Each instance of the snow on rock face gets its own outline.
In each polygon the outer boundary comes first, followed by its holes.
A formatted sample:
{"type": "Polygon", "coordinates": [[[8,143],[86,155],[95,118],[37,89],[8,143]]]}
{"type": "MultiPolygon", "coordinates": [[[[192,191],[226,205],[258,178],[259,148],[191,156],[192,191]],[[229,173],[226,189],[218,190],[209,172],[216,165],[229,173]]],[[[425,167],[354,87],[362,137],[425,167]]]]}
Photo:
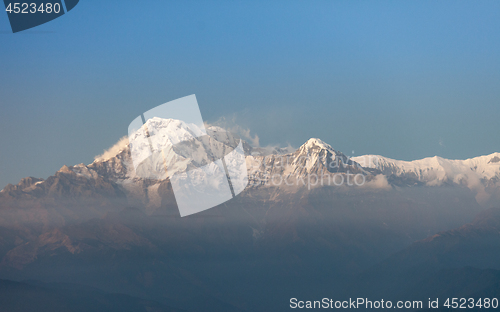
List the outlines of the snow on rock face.
{"type": "Polygon", "coordinates": [[[307,141],[299,148],[299,152],[302,153],[311,153],[315,151],[323,149],[328,150],[334,153],[336,152],[333,148],[332,146],[317,138],[312,138],[307,141]]]}
{"type": "Polygon", "coordinates": [[[447,183],[462,185],[466,186],[477,193],[476,199],[480,202],[488,199],[489,195],[486,191],[486,186],[500,186],[500,153],[495,153],[464,160],[451,160],[439,157],[438,156],[411,161],[406,161],[396,160],[376,155],[366,155],[352,158],[365,167],[381,170],[383,174],[388,176],[393,175],[399,177],[411,178],[423,182],[429,186],[437,186],[447,183]]]}
{"type": "Polygon", "coordinates": [[[356,161],[364,167],[378,169],[386,175],[406,176],[414,178],[426,183],[433,184],[452,181],[456,183],[460,182],[460,178],[474,175],[478,178],[488,180],[500,177],[500,162],[495,160],[500,157],[500,153],[496,153],[464,160],[450,160],[436,156],[419,160],[407,161],[396,160],[377,155],[368,155],[353,157],[352,160],[356,161]]]}
{"type": "MultiPolygon", "coordinates": [[[[279,184],[282,185],[301,185],[299,181],[313,179],[315,184],[318,177],[327,181],[331,181],[328,177],[337,174],[367,174],[360,165],[354,162],[348,157],[342,153],[333,149],[330,145],[317,138],[312,138],[307,141],[294,152],[280,155],[273,154],[264,156],[247,156],[247,167],[250,171],[250,179],[254,185],[264,184],[267,185],[276,185],[276,181],[287,181],[279,184]]],[[[324,182],[328,185],[332,184],[329,182],[324,182]]]]}
{"type": "Polygon", "coordinates": [[[322,166],[327,170],[331,172],[335,172],[350,168],[351,172],[356,171],[360,166],[341,152],[334,150],[332,146],[316,138],[311,138],[300,147],[294,154],[294,159],[292,163],[296,171],[306,172],[310,173],[315,171],[322,166]]]}
{"type": "Polygon", "coordinates": [[[153,178],[164,179],[172,176],[177,173],[181,173],[208,165],[217,160],[222,158],[232,150],[239,144],[240,140],[229,133],[221,129],[215,128],[209,129],[208,131],[193,124],[187,124],[182,121],[170,119],[153,118],[147,121],[143,128],[147,131],[137,131],[131,139],[131,154],[137,174],[144,178],[153,178]]]}
{"type": "MultiPolygon", "coordinates": [[[[204,135],[203,130],[194,125],[186,125],[183,121],[154,118],[147,121],[143,127],[147,128],[155,150],[163,150],[163,156],[159,153],[151,157],[152,161],[147,169],[162,173],[157,178],[161,180],[167,177],[163,169],[165,165],[168,169],[168,176],[201,167],[220,158],[237,145],[240,139],[218,127],[210,127],[205,130],[208,135],[204,135]]],[[[298,149],[290,153],[274,153],[264,156],[249,156],[252,152],[252,148],[243,140],[243,145],[247,158],[246,165],[249,170],[250,177],[259,177],[264,181],[269,176],[280,174],[297,178],[304,177],[308,174],[315,173],[319,170],[332,171],[331,164],[337,157],[347,164],[350,160],[343,154],[335,150],[328,144],[319,139],[313,138],[306,142],[298,149]]],[[[121,148],[116,156],[106,159],[97,159],[90,167],[101,168],[101,172],[121,184],[131,187],[134,181],[140,181],[145,173],[137,175],[131,156],[135,142],[139,154],[145,150],[149,150],[149,143],[146,132],[138,132],[132,144],[121,148]]],[[[146,156],[139,156],[140,159],[146,156]]]]}
{"type": "MultiPolygon", "coordinates": [[[[169,177],[173,186],[187,186],[206,185],[212,192],[224,186],[221,181],[226,175],[223,169],[214,162],[223,158],[241,143],[238,137],[217,127],[203,128],[177,120],[169,119],[151,118],[131,136],[126,145],[111,149],[104,153],[109,156],[112,151],[116,153],[115,157],[100,157],[88,166],[89,171],[94,171],[119,185],[125,189],[128,195],[158,206],[160,202],[157,185],[169,177]]],[[[75,166],[71,169],[77,174],[89,176],[88,172],[75,166]]],[[[209,191],[200,189],[200,192],[209,191]]]]}
{"type": "Polygon", "coordinates": [[[136,131],[126,144],[120,143],[104,153],[107,157],[99,157],[89,166],[101,169],[100,173],[110,175],[117,181],[143,178],[148,172],[139,175],[134,168],[134,164],[140,168],[141,163],[150,158],[150,167],[144,170],[153,170],[160,173],[155,177],[160,180],[167,178],[165,171],[165,165],[168,169],[168,175],[199,167],[210,163],[226,154],[240,142],[238,138],[218,127],[211,127],[206,130],[192,124],[187,124],[182,121],[171,119],[163,119],[155,117],[147,121],[141,129],[148,131],[136,131]],[[109,157],[111,151],[116,153],[113,157],[109,157]]]}

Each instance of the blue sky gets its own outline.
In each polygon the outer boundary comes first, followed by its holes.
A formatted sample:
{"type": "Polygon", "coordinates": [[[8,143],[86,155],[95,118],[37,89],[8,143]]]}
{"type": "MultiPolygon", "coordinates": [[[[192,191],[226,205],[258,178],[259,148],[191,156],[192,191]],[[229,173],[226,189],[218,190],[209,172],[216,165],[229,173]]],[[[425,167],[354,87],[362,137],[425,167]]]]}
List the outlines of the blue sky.
{"type": "Polygon", "coordinates": [[[25,176],[48,177],[65,164],[88,163],[127,133],[128,124],[141,113],[162,103],[195,93],[204,119],[212,123],[222,117],[230,118],[259,137],[262,145],[277,144],[298,146],[311,137],[318,137],[347,154],[380,154],[392,158],[409,160],[437,155],[448,158],[465,158],[500,151],[498,124],[500,113],[500,1],[492,1],[128,1],[102,1],[82,0],[71,12],[51,22],[23,32],[11,34],[6,13],[0,13],[0,188],[25,176]]]}

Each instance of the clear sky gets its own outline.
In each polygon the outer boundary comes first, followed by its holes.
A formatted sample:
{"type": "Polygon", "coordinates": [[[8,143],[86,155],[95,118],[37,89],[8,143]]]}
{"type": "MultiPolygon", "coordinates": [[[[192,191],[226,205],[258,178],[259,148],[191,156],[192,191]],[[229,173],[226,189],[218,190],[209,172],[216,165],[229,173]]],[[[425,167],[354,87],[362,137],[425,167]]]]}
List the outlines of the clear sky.
{"type": "Polygon", "coordinates": [[[195,93],[204,119],[212,123],[222,117],[231,118],[260,138],[261,145],[276,144],[298,146],[311,137],[319,137],[347,155],[380,154],[392,158],[410,160],[436,155],[448,158],[466,158],[500,151],[499,121],[500,109],[500,1],[126,1],[80,0],[79,4],[69,13],[51,22],[23,32],[11,34],[6,13],[0,12],[0,189],[27,176],[48,177],[65,164],[88,163],[127,133],[128,124],[141,113],[162,103],[195,93]]]}

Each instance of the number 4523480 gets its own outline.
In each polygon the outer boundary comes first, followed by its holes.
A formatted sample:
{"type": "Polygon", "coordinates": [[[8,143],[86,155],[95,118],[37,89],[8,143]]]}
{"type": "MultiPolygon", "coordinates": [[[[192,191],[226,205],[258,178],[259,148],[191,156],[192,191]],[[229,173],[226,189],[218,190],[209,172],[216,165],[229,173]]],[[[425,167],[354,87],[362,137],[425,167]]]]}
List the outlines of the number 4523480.
{"type": "Polygon", "coordinates": [[[58,3],[41,3],[39,6],[35,3],[9,3],[7,7],[6,6],[6,11],[10,13],[19,13],[23,14],[36,13],[59,13],[61,9],[61,5],[58,3]]]}
{"type": "Polygon", "coordinates": [[[497,298],[489,299],[491,298],[477,299],[471,298],[467,299],[463,298],[448,298],[443,306],[455,309],[459,308],[463,309],[470,308],[483,308],[487,309],[490,308],[497,309],[499,306],[499,302],[497,298]]]}

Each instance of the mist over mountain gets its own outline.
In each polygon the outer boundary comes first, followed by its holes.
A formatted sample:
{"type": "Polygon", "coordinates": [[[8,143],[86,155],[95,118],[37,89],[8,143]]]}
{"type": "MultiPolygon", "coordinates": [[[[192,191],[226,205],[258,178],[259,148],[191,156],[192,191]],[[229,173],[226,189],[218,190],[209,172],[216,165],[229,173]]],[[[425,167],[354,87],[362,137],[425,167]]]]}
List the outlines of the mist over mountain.
{"type": "MultiPolygon", "coordinates": [[[[236,197],[211,209],[181,219],[169,178],[144,178],[141,174],[152,168],[163,168],[163,158],[152,157],[138,174],[128,140],[124,138],[90,164],[66,165],[46,180],[30,177],[22,179],[17,185],[8,185],[0,193],[0,278],[18,281],[30,280],[88,285],[109,293],[120,293],[185,311],[288,311],[290,297],[312,298],[376,295],[389,298],[413,294],[422,296],[432,289],[437,277],[458,288],[437,294],[474,294],[468,285],[475,282],[485,287],[475,289],[486,294],[495,289],[499,259],[498,211],[489,207],[499,207],[500,153],[465,160],[448,160],[437,157],[407,162],[370,155],[351,158],[319,139],[312,138],[293,152],[283,149],[262,149],[243,142],[249,185],[236,197]],[[454,278],[462,275],[467,283],[457,282],[454,278]]],[[[198,136],[187,145],[181,144],[189,130],[182,122],[171,120],[149,120],[145,127],[151,127],[173,147],[166,156],[168,176],[207,164],[236,147],[240,138],[215,127],[207,128],[208,136],[198,136]],[[193,156],[188,151],[193,148],[205,151],[193,156]]]]}

